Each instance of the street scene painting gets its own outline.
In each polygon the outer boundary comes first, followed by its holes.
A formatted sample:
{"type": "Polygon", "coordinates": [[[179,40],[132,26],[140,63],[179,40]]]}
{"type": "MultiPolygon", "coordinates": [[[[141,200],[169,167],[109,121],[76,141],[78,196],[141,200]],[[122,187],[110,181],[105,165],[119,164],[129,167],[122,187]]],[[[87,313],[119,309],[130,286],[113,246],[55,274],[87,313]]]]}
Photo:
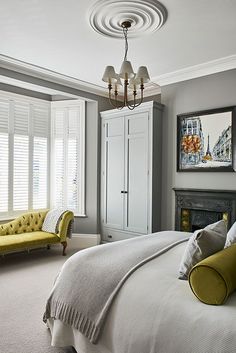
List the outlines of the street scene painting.
{"type": "Polygon", "coordinates": [[[233,120],[235,113],[235,108],[224,108],[188,114],[182,114],[178,116],[178,140],[177,171],[234,171],[233,160],[233,152],[234,148],[233,143],[233,120]]]}

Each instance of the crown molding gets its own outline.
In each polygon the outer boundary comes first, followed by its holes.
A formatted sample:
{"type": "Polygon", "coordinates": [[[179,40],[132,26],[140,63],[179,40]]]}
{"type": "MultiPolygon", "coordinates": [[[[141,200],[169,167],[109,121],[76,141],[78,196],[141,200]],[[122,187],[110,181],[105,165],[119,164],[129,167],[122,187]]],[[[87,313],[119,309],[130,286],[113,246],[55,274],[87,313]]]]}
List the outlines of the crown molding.
{"type": "Polygon", "coordinates": [[[19,73],[32,76],[40,79],[47,80],[51,82],[67,86],[90,93],[105,97],[108,97],[105,87],[100,86],[68,76],[42,67],[27,63],[23,61],[19,60],[0,54],[0,67],[6,69],[18,72],[19,73]]]}
{"type": "MultiPolygon", "coordinates": [[[[152,78],[152,82],[146,84],[144,92],[146,97],[162,93],[161,92],[161,87],[167,85],[209,75],[236,68],[236,55],[232,55],[230,56],[189,67],[158,76],[152,78]]],[[[37,78],[41,79],[80,90],[100,96],[108,98],[108,96],[106,88],[84,81],[50,70],[34,65],[0,54],[0,67],[37,78]]],[[[132,92],[128,97],[132,98],[132,92]]],[[[122,100],[121,96],[120,100],[122,100]]]]}
{"type": "Polygon", "coordinates": [[[153,79],[152,81],[145,84],[144,95],[144,97],[146,97],[154,95],[161,94],[161,88],[159,84],[154,82],[153,79]]]}
{"type": "MultiPolygon", "coordinates": [[[[152,81],[145,84],[144,95],[144,97],[148,97],[156,95],[161,94],[161,87],[157,84],[152,81]]],[[[129,90],[128,97],[129,100],[131,100],[133,99],[133,95],[132,90],[129,90]]],[[[137,96],[137,100],[138,98],[140,96],[137,96]]],[[[139,90],[138,93],[139,95],[139,90]]]]}
{"type": "MultiPolygon", "coordinates": [[[[108,98],[108,93],[105,87],[100,86],[68,76],[60,73],[31,64],[0,54],[0,67],[6,69],[18,72],[19,73],[32,76],[40,79],[47,80],[51,82],[67,86],[90,93],[100,96],[108,98]]],[[[151,82],[145,86],[145,96],[152,96],[150,95],[160,94],[160,86],[156,84],[151,82]]],[[[14,80],[15,85],[22,87],[22,84],[19,84],[19,80],[14,80]]],[[[118,100],[122,101],[124,97],[120,96],[118,100]]],[[[13,80],[11,80],[12,82],[4,80],[7,83],[12,84],[13,80]]],[[[28,86],[23,88],[35,89],[27,85],[28,86]]],[[[0,81],[1,83],[1,76],[0,81]]],[[[132,95],[129,96],[132,97],[132,95]]]]}
{"type": "Polygon", "coordinates": [[[161,86],[163,86],[179,82],[196,78],[213,74],[229,70],[236,68],[236,55],[232,55],[226,57],[214,60],[197,65],[192,66],[155,77],[151,79],[155,83],[161,86]]]}

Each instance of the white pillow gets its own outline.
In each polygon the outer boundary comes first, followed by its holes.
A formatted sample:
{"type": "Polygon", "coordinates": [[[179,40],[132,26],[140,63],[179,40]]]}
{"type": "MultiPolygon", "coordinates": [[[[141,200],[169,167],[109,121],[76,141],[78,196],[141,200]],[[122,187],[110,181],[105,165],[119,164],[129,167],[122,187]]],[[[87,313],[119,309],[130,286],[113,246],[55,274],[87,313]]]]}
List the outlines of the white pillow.
{"type": "Polygon", "coordinates": [[[230,246],[235,243],[236,243],[236,221],[231,227],[228,232],[227,235],[226,239],[225,248],[229,247],[230,246]]]}
{"type": "Polygon", "coordinates": [[[188,242],[184,253],[181,262],[179,270],[179,279],[188,280],[188,275],[193,266],[202,260],[211,255],[223,249],[224,248],[227,232],[226,223],[222,220],[215,223],[208,225],[204,229],[196,230],[190,238],[188,242]]]}

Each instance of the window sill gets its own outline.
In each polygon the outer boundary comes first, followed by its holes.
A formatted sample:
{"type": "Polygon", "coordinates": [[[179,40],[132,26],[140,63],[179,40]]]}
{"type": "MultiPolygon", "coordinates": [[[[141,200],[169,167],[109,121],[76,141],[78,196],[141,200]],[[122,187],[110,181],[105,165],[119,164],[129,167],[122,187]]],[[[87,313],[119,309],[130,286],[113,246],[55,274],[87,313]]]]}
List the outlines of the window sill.
{"type": "Polygon", "coordinates": [[[0,216],[0,223],[7,221],[6,222],[16,219],[15,218],[17,217],[11,216],[5,216],[1,218],[0,216]]]}
{"type": "Polygon", "coordinates": [[[79,218],[86,218],[89,217],[85,214],[78,214],[74,213],[74,217],[79,218]]]}
{"type": "MultiPolygon", "coordinates": [[[[7,222],[13,220],[21,215],[20,213],[19,215],[7,216],[8,215],[1,217],[0,218],[0,223],[7,222]]],[[[87,218],[89,217],[85,214],[74,214],[74,217],[77,218],[87,218]]],[[[36,211],[34,210],[33,212],[38,212],[36,211]]],[[[30,212],[29,210],[28,212],[30,212]]],[[[41,211],[37,211],[39,212],[41,211]]]]}

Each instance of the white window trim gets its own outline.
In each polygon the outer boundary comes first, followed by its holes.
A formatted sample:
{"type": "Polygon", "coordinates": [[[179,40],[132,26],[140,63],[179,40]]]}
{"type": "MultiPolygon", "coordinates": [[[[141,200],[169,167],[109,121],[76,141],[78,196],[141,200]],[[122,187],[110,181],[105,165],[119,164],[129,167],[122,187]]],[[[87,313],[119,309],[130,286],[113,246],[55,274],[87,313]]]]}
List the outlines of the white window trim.
{"type": "MultiPolygon", "coordinates": [[[[54,121],[55,123],[55,108],[65,108],[74,106],[79,107],[80,112],[79,117],[80,115],[80,121],[79,140],[80,144],[79,145],[79,149],[78,174],[80,176],[78,188],[79,196],[79,210],[73,214],[77,217],[87,217],[85,210],[85,101],[80,99],[78,100],[70,100],[54,102],[51,103],[51,146],[51,151],[50,155],[51,161],[53,161],[55,157],[55,153],[53,143],[54,121]]],[[[51,164],[51,168],[50,173],[51,177],[50,188],[50,198],[51,202],[50,203],[53,207],[53,201],[55,198],[55,186],[53,181],[55,180],[55,171],[52,163],[51,164]]]]}

